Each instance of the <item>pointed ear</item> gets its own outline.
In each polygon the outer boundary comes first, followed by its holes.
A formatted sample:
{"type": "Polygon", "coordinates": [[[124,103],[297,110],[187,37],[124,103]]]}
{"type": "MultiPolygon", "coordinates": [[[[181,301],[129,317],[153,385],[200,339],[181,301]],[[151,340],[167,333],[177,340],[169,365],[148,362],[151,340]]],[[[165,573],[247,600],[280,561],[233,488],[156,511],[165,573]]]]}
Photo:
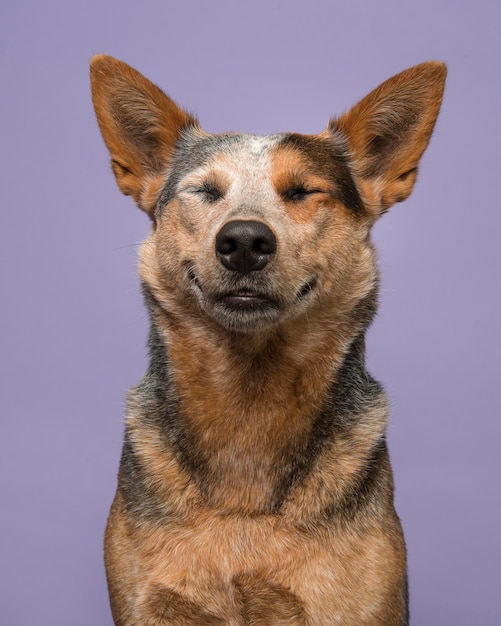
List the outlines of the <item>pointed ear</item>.
{"type": "Polygon", "coordinates": [[[198,127],[197,120],[181,109],[157,87],[138,72],[126,64],[112,57],[97,55],[92,58],[90,66],[92,97],[100,130],[111,157],[112,166],[119,188],[124,194],[132,196],[140,208],[152,215],[163,181],[162,177],[172,155],[176,143],[182,131],[190,127],[198,127]]]}
{"type": "Polygon", "coordinates": [[[441,104],[447,68],[443,63],[432,61],[415,66],[387,80],[341,117],[330,121],[328,129],[347,143],[356,179],[369,211],[377,215],[383,212],[396,202],[402,201],[410,195],[416,179],[418,163],[429,142],[441,104]]]}

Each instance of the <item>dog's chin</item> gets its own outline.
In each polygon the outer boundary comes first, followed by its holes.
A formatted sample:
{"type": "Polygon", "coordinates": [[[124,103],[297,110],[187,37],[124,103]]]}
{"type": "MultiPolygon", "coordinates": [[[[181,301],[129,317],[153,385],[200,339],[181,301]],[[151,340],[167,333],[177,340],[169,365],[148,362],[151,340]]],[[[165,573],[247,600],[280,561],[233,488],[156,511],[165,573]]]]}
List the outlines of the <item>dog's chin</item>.
{"type": "Polygon", "coordinates": [[[221,326],[230,331],[246,333],[260,331],[276,326],[289,317],[296,309],[300,310],[304,308],[304,303],[310,298],[316,284],[316,278],[311,279],[303,284],[301,288],[294,296],[290,305],[270,293],[247,288],[213,293],[208,293],[202,288],[197,276],[191,272],[189,278],[194,292],[203,310],[221,326]]]}

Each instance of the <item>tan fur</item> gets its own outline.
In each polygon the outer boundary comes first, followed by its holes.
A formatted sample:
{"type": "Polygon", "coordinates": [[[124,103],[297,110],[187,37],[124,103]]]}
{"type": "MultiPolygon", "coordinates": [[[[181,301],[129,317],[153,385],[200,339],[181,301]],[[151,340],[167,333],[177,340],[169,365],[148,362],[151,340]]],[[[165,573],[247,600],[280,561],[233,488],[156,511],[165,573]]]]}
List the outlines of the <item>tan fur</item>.
{"type": "Polygon", "coordinates": [[[371,319],[377,285],[377,266],[369,231],[377,216],[411,193],[419,160],[429,140],[439,108],[445,71],[441,63],[422,64],[390,79],[317,136],[226,137],[223,147],[204,159],[184,155],[178,180],[169,183],[175,162],[176,143],[203,141],[206,136],[195,121],[135,70],[114,59],[98,55],[92,63],[93,97],[99,124],[110,153],[118,186],[152,216],[153,228],[140,253],[139,273],[146,290],[154,334],[155,369],[129,393],[126,421],[126,445],[117,492],[107,525],[105,558],[112,610],[116,626],[406,626],[406,552],[400,524],[393,506],[393,478],[384,440],[388,413],[387,398],[358,362],[350,364],[350,359],[364,358],[357,345],[371,319]],[[218,313],[218,299],[234,278],[215,253],[214,242],[224,226],[234,220],[260,220],[274,233],[278,246],[265,270],[241,280],[240,296],[254,284],[280,304],[274,314],[243,327],[239,317],[218,313]],[[336,429],[320,418],[340,410],[336,429]],[[160,206],[166,183],[171,186],[166,207],[160,206]]]}

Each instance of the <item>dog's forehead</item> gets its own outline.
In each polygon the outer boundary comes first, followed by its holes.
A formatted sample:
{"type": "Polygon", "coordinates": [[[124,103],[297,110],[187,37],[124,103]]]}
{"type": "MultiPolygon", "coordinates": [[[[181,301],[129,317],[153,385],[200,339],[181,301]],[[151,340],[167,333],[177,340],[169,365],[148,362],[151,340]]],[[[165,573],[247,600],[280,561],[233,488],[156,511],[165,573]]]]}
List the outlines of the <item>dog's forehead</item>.
{"type": "Polygon", "coordinates": [[[263,136],[241,133],[232,133],[227,135],[210,136],[205,139],[203,149],[204,159],[202,163],[191,171],[203,173],[215,169],[226,170],[228,174],[236,179],[242,178],[251,178],[257,175],[270,177],[271,156],[280,144],[282,136],[277,134],[273,135],[263,136]]]}
{"type": "Polygon", "coordinates": [[[185,174],[201,169],[209,170],[215,163],[225,163],[228,167],[243,171],[269,166],[270,160],[270,154],[281,142],[285,134],[276,134],[264,136],[242,133],[228,133],[216,135],[207,135],[200,137],[189,137],[180,143],[177,160],[172,169],[185,174]]]}

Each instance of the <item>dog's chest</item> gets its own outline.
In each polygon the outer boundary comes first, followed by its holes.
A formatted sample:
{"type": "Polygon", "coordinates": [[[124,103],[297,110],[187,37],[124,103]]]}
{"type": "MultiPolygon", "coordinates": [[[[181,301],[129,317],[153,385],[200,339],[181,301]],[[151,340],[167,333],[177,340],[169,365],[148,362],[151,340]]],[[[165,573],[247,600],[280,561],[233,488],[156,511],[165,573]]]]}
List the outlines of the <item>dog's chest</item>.
{"type": "Polygon", "coordinates": [[[395,549],[378,527],[362,535],[318,527],[314,530],[295,528],[276,516],[243,517],[230,515],[225,516],[202,510],[196,517],[154,528],[144,527],[134,535],[127,553],[134,564],[138,602],[143,604],[150,588],[165,588],[183,596],[215,615],[225,615],[225,625],[244,626],[248,623],[241,615],[273,600],[273,619],[282,612],[290,621],[272,623],[316,625],[381,623],[367,621],[366,606],[376,615],[394,581],[384,579],[384,573],[392,570],[389,563],[399,557],[395,549]]]}

